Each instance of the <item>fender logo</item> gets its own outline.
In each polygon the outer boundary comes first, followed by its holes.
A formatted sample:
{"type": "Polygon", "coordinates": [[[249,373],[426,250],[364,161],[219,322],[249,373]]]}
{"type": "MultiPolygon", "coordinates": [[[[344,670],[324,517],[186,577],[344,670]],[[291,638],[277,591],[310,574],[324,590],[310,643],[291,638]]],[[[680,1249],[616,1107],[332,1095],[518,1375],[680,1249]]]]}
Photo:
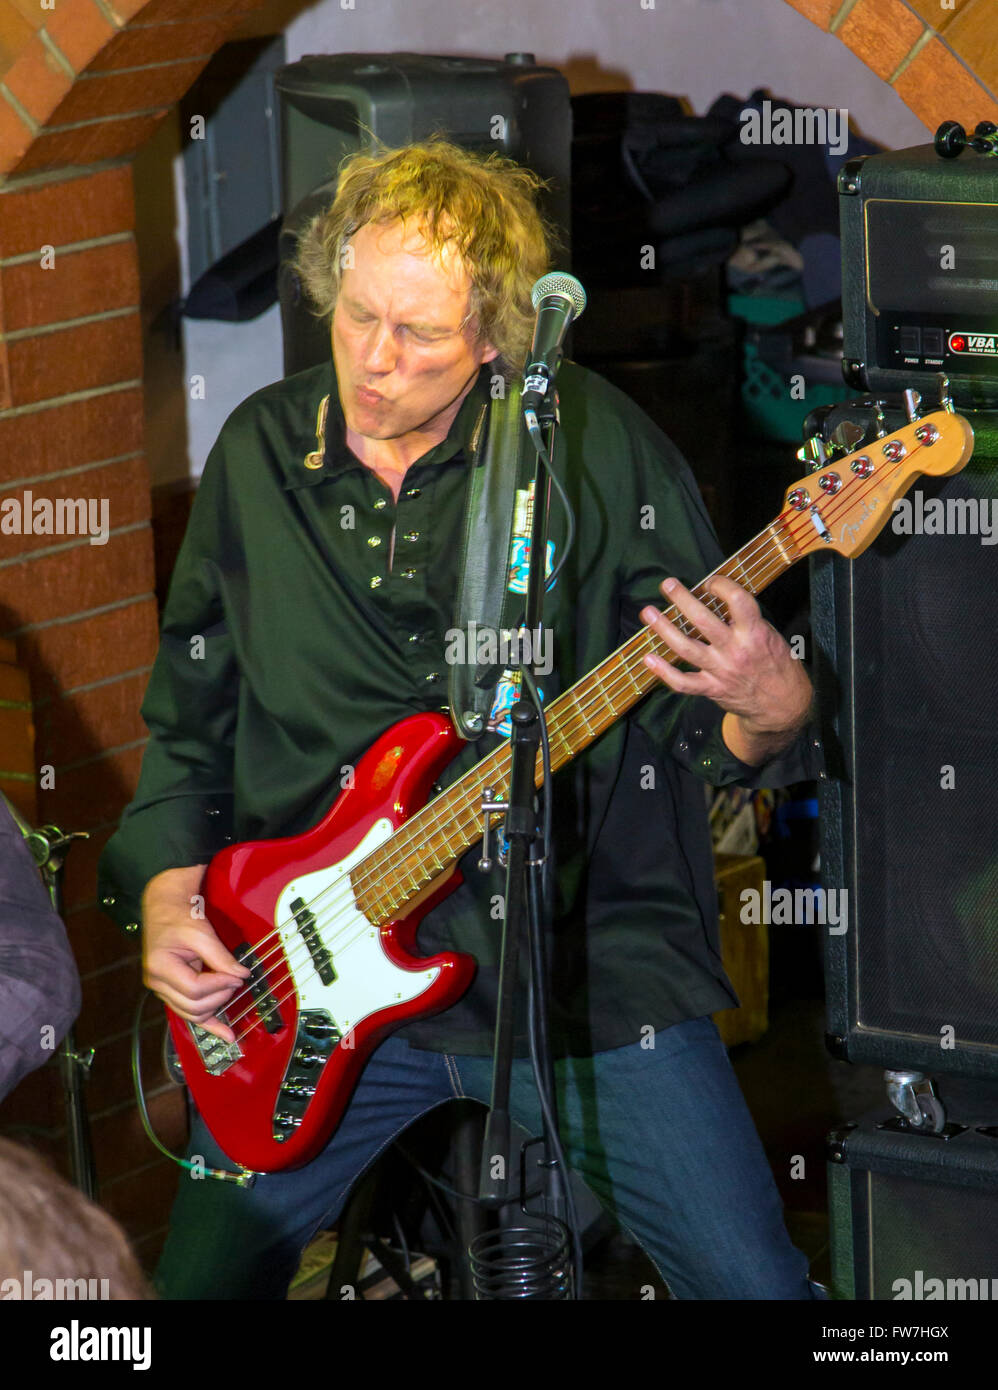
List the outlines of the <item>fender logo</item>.
{"type": "Polygon", "coordinates": [[[880,504],[880,498],[873,498],[872,503],[865,501],[857,519],[853,522],[844,522],[840,532],[840,544],[849,540],[854,540],[865,524],[871,517],[880,504]]]}

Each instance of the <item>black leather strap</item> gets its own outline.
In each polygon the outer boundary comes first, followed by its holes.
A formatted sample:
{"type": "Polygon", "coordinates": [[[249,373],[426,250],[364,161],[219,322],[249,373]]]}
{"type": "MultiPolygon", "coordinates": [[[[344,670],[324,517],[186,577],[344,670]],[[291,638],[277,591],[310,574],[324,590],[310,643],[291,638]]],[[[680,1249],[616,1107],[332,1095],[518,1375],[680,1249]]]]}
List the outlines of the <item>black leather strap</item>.
{"type": "Polygon", "coordinates": [[[499,634],[517,620],[515,605],[522,601],[507,590],[511,545],[517,489],[527,486],[533,471],[534,453],[520,407],[519,382],[507,384],[505,396],[491,401],[470,469],[453,627],[463,635],[459,649],[466,659],[451,663],[448,684],[451,719],[460,736],[471,741],[485,733],[500,671],[496,665],[477,662],[477,644],[470,640],[474,633],[488,627],[499,634]]]}

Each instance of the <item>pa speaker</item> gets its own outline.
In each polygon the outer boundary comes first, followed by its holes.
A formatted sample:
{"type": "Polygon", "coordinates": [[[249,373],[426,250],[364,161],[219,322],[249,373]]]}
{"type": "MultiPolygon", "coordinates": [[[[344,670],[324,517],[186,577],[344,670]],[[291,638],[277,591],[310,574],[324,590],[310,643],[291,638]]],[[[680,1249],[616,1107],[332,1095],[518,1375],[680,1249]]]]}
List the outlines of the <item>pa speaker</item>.
{"type": "Polygon", "coordinates": [[[327,331],[312,314],[290,264],[300,233],[310,218],[327,207],[335,195],[337,170],[344,157],[380,143],[396,148],[441,133],[457,144],[484,154],[499,153],[529,168],[551,184],[539,199],[541,211],[561,239],[556,267],[569,268],[571,113],[567,81],[557,70],[536,65],[531,54],[510,54],[502,61],[403,54],[312,55],[279,70],[275,83],[281,103],[282,165],[285,217],[281,232],[279,282],[286,375],[327,360],[330,350],[327,331]]]}
{"type": "MultiPolygon", "coordinates": [[[[822,877],[826,890],[845,893],[844,929],[826,930],[827,1014],[831,1049],[846,1060],[953,1075],[998,1077],[998,648],[994,636],[998,591],[998,418],[980,413],[967,416],[975,428],[976,452],[960,473],[946,479],[919,479],[869,549],[848,565],[827,556],[812,562],[812,619],[816,648],[816,678],[828,774],[819,785],[822,877]]],[[[829,411],[824,428],[833,432],[846,421],[869,436],[871,411],[860,404],[841,404],[829,411]]],[[[886,429],[902,422],[887,409],[886,429]]]]}

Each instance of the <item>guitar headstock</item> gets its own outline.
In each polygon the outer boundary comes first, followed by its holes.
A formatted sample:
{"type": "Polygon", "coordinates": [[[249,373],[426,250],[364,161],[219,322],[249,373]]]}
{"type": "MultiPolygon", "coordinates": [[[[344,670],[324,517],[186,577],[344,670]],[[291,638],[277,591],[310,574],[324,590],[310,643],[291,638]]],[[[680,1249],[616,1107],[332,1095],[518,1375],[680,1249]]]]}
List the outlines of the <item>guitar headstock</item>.
{"type": "Polygon", "coordinates": [[[917,476],[946,476],[959,472],[973,452],[974,433],[967,419],[944,408],[914,420],[892,434],[878,438],[845,455],[827,459],[788,488],[779,520],[801,554],[834,550],[847,557],[858,555],[873,541],[892,514],[894,501],[905,493],[917,476]]]}

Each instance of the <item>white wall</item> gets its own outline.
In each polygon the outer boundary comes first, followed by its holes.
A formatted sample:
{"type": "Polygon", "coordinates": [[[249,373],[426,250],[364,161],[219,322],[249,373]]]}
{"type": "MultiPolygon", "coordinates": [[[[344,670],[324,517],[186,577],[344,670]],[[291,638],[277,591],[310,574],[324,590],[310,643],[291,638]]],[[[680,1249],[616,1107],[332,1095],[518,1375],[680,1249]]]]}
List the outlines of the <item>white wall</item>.
{"type": "MultiPolygon", "coordinates": [[[[701,114],[722,91],[746,98],[754,87],[766,87],[776,96],[802,105],[848,108],[854,128],[891,149],[924,142],[929,132],[891,90],[833,36],[821,32],[782,0],[644,0],[655,8],[642,8],[641,0],[355,0],[353,9],[344,9],[345,0],[323,0],[288,20],[295,0],[276,0],[256,15],[241,33],[278,32],[285,24],[289,62],[307,53],[408,51],[494,57],[513,51],[532,51],[539,61],[565,70],[574,92],[628,88],[686,96],[693,110],[701,114]]],[[[205,400],[187,400],[189,473],[198,476],[225,416],[250,392],[282,376],[279,309],[275,307],[243,326],[184,320],[184,381],[197,374],[205,377],[205,400]]],[[[178,240],[184,240],[185,217],[182,175],[178,159],[173,172],[178,210],[178,240]]],[[[172,450],[169,475],[154,475],[153,482],[168,482],[181,475],[181,450],[172,450]]]]}

